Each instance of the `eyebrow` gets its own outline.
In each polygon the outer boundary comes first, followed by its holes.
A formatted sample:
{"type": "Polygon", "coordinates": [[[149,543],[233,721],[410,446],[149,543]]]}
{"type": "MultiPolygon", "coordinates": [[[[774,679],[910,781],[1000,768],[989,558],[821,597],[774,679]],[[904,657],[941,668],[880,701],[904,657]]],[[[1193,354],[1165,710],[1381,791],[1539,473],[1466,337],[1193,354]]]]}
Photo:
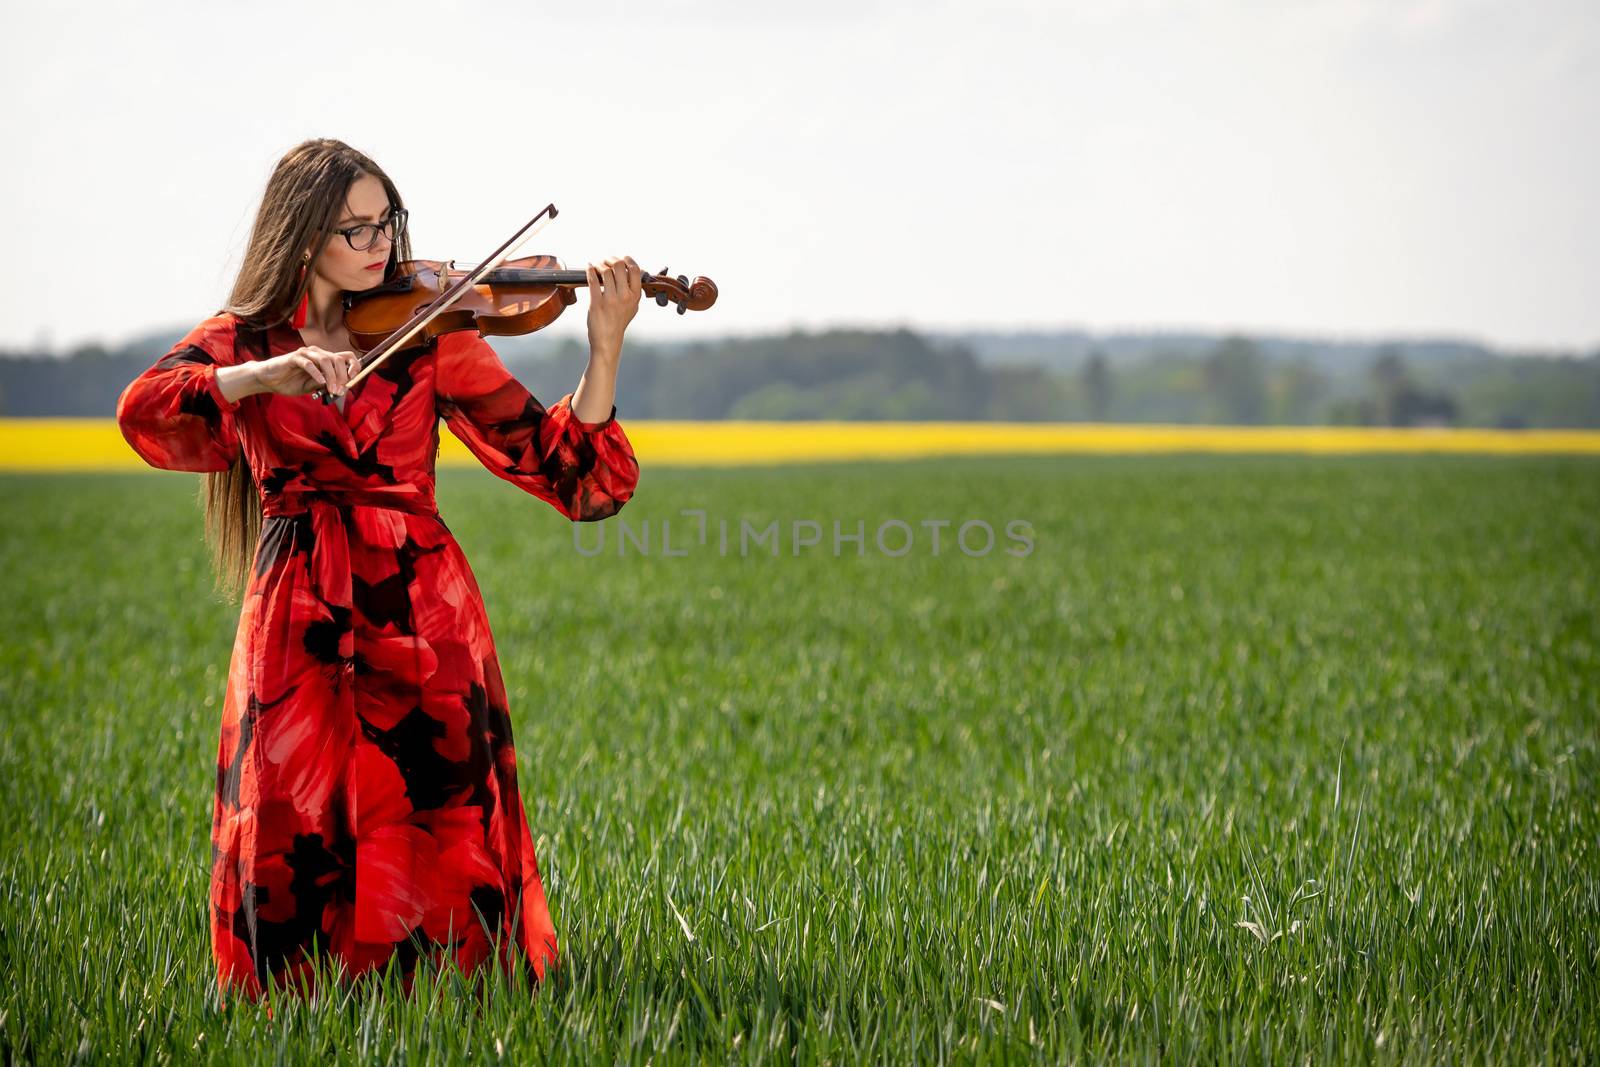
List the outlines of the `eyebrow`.
{"type": "Polygon", "coordinates": [[[348,215],[341,219],[340,223],[355,221],[377,221],[392,209],[392,205],[388,205],[380,215],[375,218],[369,218],[368,216],[348,215]]]}

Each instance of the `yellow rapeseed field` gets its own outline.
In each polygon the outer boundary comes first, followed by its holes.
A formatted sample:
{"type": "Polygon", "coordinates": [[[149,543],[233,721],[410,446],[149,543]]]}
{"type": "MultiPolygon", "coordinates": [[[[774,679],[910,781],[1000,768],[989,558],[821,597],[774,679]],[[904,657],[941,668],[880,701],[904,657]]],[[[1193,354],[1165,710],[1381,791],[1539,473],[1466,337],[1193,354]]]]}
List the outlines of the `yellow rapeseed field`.
{"type": "MultiPolygon", "coordinates": [[[[789,422],[622,420],[623,425],[642,463],[661,465],[734,465],[1010,453],[1153,453],[1186,452],[1368,453],[1381,452],[1536,453],[1600,454],[1600,431],[1573,430],[1411,429],[1351,427],[1255,427],[1143,424],[940,422],[789,422]]],[[[127,445],[113,420],[89,418],[0,418],[0,470],[134,470],[146,465],[127,445]]],[[[441,466],[476,463],[455,437],[442,430],[441,466]]]]}

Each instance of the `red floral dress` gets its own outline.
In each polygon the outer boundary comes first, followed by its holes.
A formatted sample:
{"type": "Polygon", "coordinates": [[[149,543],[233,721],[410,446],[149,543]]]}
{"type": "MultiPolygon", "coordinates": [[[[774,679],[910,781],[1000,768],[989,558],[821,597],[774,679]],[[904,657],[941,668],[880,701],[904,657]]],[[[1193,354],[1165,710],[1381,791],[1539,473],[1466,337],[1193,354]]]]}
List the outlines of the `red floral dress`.
{"type": "Polygon", "coordinates": [[[210,928],[219,984],[256,1000],[270,980],[281,985],[308,972],[312,952],[336,956],[352,975],[380,967],[398,955],[408,986],[419,956],[472,969],[495,954],[540,980],[557,960],[557,944],[518,787],[508,703],[483,601],[468,562],[434,506],[439,417],[487,469],[578,521],[602,520],[618,512],[636,488],[639,464],[614,410],[599,424],[578,421],[567,394],[547,409],[508,372],[492,348],[473,331],[452,332],[392,354],[346,394],[344,410],[313,397],[255,393],[230,404],[217,387],[216,368],[291,352],[305,343],[289,325],[259,329],[225,312],[203,321],[123,391],[116,406],[119,426],[133,449],[153,467],[186,471],[226,471],[242,451],[261,495],[263,520],[231,657],[218,746],[210,879],[210,928]]]}

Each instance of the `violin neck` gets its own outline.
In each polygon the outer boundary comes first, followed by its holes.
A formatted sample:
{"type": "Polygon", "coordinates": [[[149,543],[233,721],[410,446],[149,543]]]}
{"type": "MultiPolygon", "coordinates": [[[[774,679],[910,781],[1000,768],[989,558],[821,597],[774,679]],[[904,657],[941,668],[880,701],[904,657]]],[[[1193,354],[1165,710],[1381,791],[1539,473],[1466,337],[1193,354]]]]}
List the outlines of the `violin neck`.
{"type": "Polygon", "coordinates": [[[561,285],[572,285],[585,286],[587,282],[587,273],[581,270],[542,268],[496,268],[480,280],[480,284],[489,283],[561,285]]]}

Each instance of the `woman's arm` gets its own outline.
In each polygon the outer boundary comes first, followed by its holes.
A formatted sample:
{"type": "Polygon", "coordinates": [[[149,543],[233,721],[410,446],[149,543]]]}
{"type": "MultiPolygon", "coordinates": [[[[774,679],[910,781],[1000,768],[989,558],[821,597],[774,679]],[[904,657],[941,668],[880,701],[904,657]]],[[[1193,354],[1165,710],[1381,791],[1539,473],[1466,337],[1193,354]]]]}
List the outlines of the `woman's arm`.
{"type": "Polygon", "coordinates": [[[604,351],[591,347],[590,360],[572,396],[572,406],[574,414],[579,420],[589,423],[600,423],[606,419],[615,406],[615,387],[620,351],[609,355],[604,351]]]}
{"type": "MultiPolygon", "coordinates": [[[[445,332],[436,339],[435,402],[449,429],[489,471],[547,502],[573,521],[595,521],[614,515],[631,496],[639,478],[639,467],[630,443],[615,415],[614,403],[596,419],[580,418],[573,407],[574,394],[566,394],[547,409],[503,364],[495,350],[473,330],[445,332]]],[[[589,403],[602,396],[595,382],[605,375],[599,369],[592,377],[587,371],[589,403]]]]}
{"type": "Polygon", "coordinates": [[[219,389],[225,399],[232,404],[246,396],[268,391],[260,382],[257,374],[258,364],[253,362],[234,366],[219,367],[215,373],[219,389]]]}
{"type": "Polygon", "coordinates": [[[222,391],[221,371],[229,370],[233,355],[233,323],[224,316],[213,316],[195,327],[159,360],[128,384],[117,399],[116,416],[119,428],[132,449],[151,466],[179,471],[216,472],[228,470],[240,455],[240,444],[234,419],[239,402],[222,391]]]}
{"type": "Polygon", "coordinates": [[[603,421],[614,408],[616,377],[626,328],[637,312],[642,291],[642,271],[633,257],[610,257],[600,266],[590,263],[586,269],[589,298],[587,329],[591,355],[588,366],[572,396],[573,413],[582,421],[596,423],[603,421]]]}

